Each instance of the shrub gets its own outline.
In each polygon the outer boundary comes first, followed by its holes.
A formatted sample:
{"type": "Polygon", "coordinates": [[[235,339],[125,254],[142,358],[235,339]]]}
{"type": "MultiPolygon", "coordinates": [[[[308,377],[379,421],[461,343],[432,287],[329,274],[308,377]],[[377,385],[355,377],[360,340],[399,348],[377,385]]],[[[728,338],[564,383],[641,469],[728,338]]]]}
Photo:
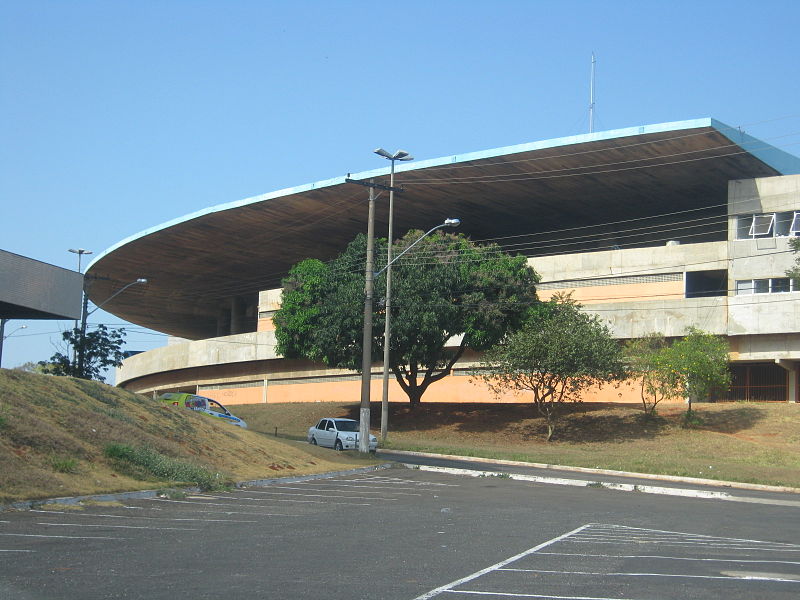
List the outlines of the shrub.
{"type": "Polygon", "coordinates": [[[115,468],[127,475],[140,479],[154,478],[158,480],[165,481],[192,483],[205,490],[213,490],[227,487],[227,483],[220,473],[211,471],[197,465],[168,457],[149,447],[134,447],[123,444],[110,444],[104,450],[105,456],[110,459],[115,468]]]}
{"type": "Polygon", "coordinates": [[[51,466],[56,472],[69,474],[76,473],[78,469],[78,460],[73,458],[62,458],[54,456],[50,460],[51,466]]]}

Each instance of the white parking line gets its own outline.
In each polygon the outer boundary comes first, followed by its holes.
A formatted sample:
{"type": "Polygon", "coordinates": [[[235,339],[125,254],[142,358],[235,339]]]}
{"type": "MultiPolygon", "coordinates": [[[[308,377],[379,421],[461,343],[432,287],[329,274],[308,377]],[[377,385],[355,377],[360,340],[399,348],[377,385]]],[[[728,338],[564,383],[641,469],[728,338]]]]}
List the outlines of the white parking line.
{"type": "Polygon", "coordinates": [[[198,529],[192,528],[159,527],[145,526],[110,525],[104,524],[84,524],[62,523],[53,523],[41,522],[36,525],[48,526],[67,527],[77,527],[90,528],[94,527],[99,528],[109,528],[132,529],[159,530],[194,531],[198,531],[198,529]]]}
{"type": "Polygon", "coordinates": [[[546,556],[565,556],[595,558],[613,558],[670,560],[696,562],[722,562],[745,563],[783,564],[796,565],[800,565],[800,561],[763,560],[749,559],[728,559],[716,558],[694,557],[681,557],[658,555],[627,555],[605,554],[569,553],[542,552],[537,555],[546,556]]]}
{"type": "Polygon", "coordinates": [[[3,552],[15,552],[30,553],[37,552],[34,550],[30,550],[10,549],[0,549],[0,553],[3,552]]]}
{"type": "Polygon", "coordinates": [[[788,578],[780,578],[768,576],[741,575],[719,576],[657,573],[627,572],[594,572],[572,571],[513,568],[502,568],[496,570],[498,571],[570,575],[594,576],[607,577],[653,577],[676,578],[701,579],[724,580],[769,581],[800,583],[800,579],[788,578]]]}
{"type": "MultiPolygon", "coordinates": [[[[296,487],[285,485],[279,485],[280,489],[301,490],[326,492],[330,492],[330,489],[320,488],[296,487]]],[[[339,487],[352,487],[366,490],[359,492],[365,494],[384,494],[386,490],[374,491],[369,491],[370,486],[362,485],[357,486],[336,486],[339,487]]],[[[420,493],[404,492],[396,492],[395,490],[391,490],[393,494],[405,496],[421,496],[424,495],[420,493]]],[[[253,488],[246,488],[248,492],[254,493],[253,488]]]]}
{"type": "Polygon", "coordinates": [[[501,596],[504,597],[527,598],[538,598],[550,600],[634,600],[634,599],[614,597],[576,596],[560,596],[549,594],[542,595],[540,594],[516,593],[490,592],[470,590],[471,591],[455,590],[445,590],[446,593],[452,593],[474,595],[501,596]]]}
{"type": "MultiPolygon", "coordinates": [[[[147,501],[173,503],[191,504],[203,506],[203,505],[218,506],[232,506],[245,507],[249,505],[245,504],[218,503],[210,502],[196,502],[180,500],[176,500],[156,498],[151,498],[147,501]]],[[[273,502],[280,502],[314,504],[326,504],[326,502],[310,500],[296,500],[268,499],[273,502]]],[[[349,503],[327,502],[329,504],[338,504],[352,506],[369,506],[372,504],[364,503],[349,503]]],[[[246,500],[248,498],[242,498],[246,500]]]]}
{"type": "MultiPolygon", "coordinates": [[[[248,489],[246,493],[254,494],[275,495],[279,495],[299,497],[311,497],[330,498],[332,493],[322,494],[307,494],[290,492],[274,491],[265,491],[248,489]]],[[[338,495],[334,498],[341,499],[359,499],[385,501],[396,501],[396,498],[375,498],[363,496],[346,496],[338,495]]]]}
{"type": "Polygon", "coordinates": [[[127,520],[136,519],[166,521],[176,521],[180,522],[187,521],[212,522],[235,523],[256,523],[259,521],[251,520],[217,519],[205,518],[181,518],[159,517],[152,517],[132,515],[125,515],[81,513],[62,511],[32,510],[28,511],[47,514],[67,514],[74,517],[87,517],[110,518],[126,519],[127,520]]]}
{"type": "MultiPolygon", "coordinates": [[[[619,525],[590,523],[461,579],[419,596],[414,600],[426,600],[445,593],[502,597],[533,598],[546,598],[566,600],[587,600],[586,596],[558,596],[550,594],[507,592],[500,589],[491,591],[464,589],[459,587],[489,573],[505,572],[510,575],[530,573],[534,578],[531,584],[540,585],[543,581],[540,576],[554,575],[567,582],[577,577],[612,578],[666,578],[671,579],[733,581],[750,586],[760,583],[800,584],[800,573],[770,572],[762,571],[722,570],[712,567],[709,574],[676,573],[645,571],[584,571],[515,567],[510,564],[529,556],[527,563],[539,556],[564,556],[593,558],[703,561],[707,564],[716,563],[721,566],[730,564],[799,565],[800,561],[784,560],[757,560],[749,558],[737,559],[731,557],[733,552],[747,551],[768,552],[799,552],[800,548],[798,544],[712,536],[630,527],[619,525]],[[669,546],[681,546],[695,549],[701,556],[669,556],[638,554],[604,554],[544,552],[539,551],[558,542],[571,542],[591,545],[608,544],[640,548],[643,543],[656,544],[660,547],[669,546]],[[709,548],[722,550],[728,555],[724,558],[714,558],[705,555],[709,548]],[[687,540],[683,545],[681,539],[687,540]]],[[[616,598],[596,598],[592,600],[620,600],[616,598]]],[[[757,591],[750,592],[757,596],[757,591]]]]}
{"type": "Polygon", "coordinates": [[[1,536],[18,537],[50,538],[69,539],[96,539],[119,540],[127,540],[128,538],[98,536],[70,536],[54,535],[32,534],[3,533],[0,533],[1,536]]]}
{"type": "MultiPolygon", "coordinates": [[[[591,525],[587,524],[554,538],[500,562],[460,579],[430,591],[414,599],[415,600],[427,600],[445,592],[453,591],[452,588],[475,579],[483,575],[497,570],[507,565],[577,533],[582,531],[591,525]]],[[[553,597],[551,596],[541,596],[531,595],[530,597],[553,597]]],[[[457,593],[464,593],[462,590],[457,593]]]]}

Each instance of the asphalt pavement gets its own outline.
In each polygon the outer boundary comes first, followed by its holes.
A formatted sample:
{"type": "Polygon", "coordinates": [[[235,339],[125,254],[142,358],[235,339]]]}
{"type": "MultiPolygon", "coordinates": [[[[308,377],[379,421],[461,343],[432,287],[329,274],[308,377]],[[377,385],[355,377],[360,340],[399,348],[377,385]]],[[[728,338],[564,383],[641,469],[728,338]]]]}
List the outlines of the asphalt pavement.
{"type": "MultiPolygon", "coordinates": [[[[184,599],[239,598],[300,598],[406,600],[489,598],[629,599],[633,600],[795,598],[800,594],[800,520],[795,506],[770,502],[762,504],[620,491],[596,486],[554,485],[510,478],[508,465],[479,477],[422,469],[459,467],[419,465],[250,487],[223,493],[195,493],[183,498],[126,499],[116,503],[87,505],[80,510],[58,507],[0,513],[0,597],[24,600],[90,600],[112,598],[184,599]]],[[[774,494],[774,500],[797,499],[795,494],[774,494]]]]}

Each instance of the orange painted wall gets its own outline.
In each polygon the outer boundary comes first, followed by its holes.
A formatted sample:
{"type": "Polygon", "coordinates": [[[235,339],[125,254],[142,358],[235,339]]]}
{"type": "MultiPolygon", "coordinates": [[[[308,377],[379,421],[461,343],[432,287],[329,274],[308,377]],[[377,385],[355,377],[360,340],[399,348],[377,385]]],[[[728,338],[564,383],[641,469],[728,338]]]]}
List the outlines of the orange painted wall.
{"type": "MultiPolygon", "coordinates": [[[[318,383],[274,384],[267,386],[267,403],[317,402],[335,402],[339,403],[356,402],[360,399],[361,382],[357,380],[333,381],[328,380],[318,383]]],[[[512,393],[508,392],[498,397],[482,383],[476,382],[469,376],[452,376],[432,385],[423,397],[423,402],[445,402],[450,403],[471,402],[527,403],[532,401],[531,392],[512,393]]],[[[583,401],[609,403],[613,402],[640,403],[639,387],[634,384],[624,383],[619,385],[607,385],[600,388],[593,388],[583,395],[583,401]]],[[[221,390],[201,390],[199,394],[214,399],[226,405],[263,403],[263,388],[247,387],[249,388],[229,388],[221,390]]],[[[389,401],[396,402],[407,402],[407,397],[395,381],[390,381],[389,401]]],[[[372,378],[370,392],[373,402],[381,399],[382,390],[380,378],[372,378]]]]}
{"type": "Polygon", "coordinates": [[[582,287],[574,289],[559,289],[537,290],[537,294],[541,300],[547,300],[558,292],[572,292],[572,298],[583,304],[674,299],[684,299],[684,285],[682,281],[671,281],[669,282],[659,282],[621,285],[594,286],[582,287]]]}
{"type": "Polygon", "coordinates": [[[205,390],[201,387],[197,394],[215,400],[226,406],[236,404],[255,404],[264,402],[263,393],[263,387],[230,388],[220,389],[211,389],[205,390]]]}
{"type": "Polygon", "coordinates": [[[262,331],[275,331],[275,326],[272,318],[259,318],[257,322],[257,331],[261,332],[262,331]]]}

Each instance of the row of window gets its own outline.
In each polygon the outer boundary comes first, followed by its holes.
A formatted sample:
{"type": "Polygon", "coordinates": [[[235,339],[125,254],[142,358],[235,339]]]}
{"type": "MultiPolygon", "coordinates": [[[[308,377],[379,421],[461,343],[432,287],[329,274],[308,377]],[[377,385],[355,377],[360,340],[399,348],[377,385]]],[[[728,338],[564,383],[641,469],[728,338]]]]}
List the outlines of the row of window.
{"type": "Polygon", "coordinates": [[[757,294],[783,293],[795,291],[800,291],[800,287],[796,284],[795,280],[785,277],[779,278],[769,278],[746,280],[736,280],[736,295],[757,294]]]}
{"type": "Polygon", "coordinates": [[[800,236],[800,211],[788,211],[782,212],[737,216],[737,239],[750,239],[780,237],[789,237],[800,236]]]}

